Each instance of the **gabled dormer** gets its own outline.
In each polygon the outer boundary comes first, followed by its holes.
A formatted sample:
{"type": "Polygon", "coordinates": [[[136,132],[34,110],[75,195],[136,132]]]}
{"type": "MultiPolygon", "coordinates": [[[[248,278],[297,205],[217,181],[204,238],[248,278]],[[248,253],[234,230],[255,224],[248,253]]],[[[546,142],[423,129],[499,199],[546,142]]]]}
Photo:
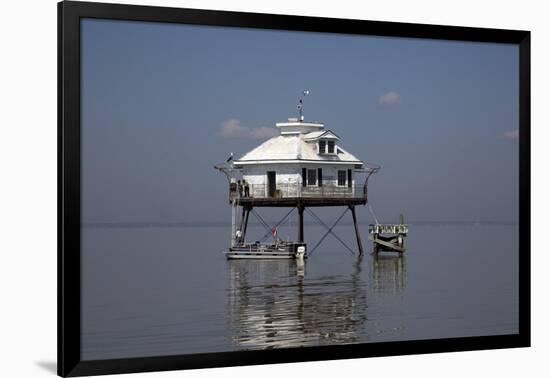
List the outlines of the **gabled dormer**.
{"type": "Polygon", "coordinates": [[[303,139],[311,143],[316,143],[317,151],[318,155],[335,155],[338,153],[338,149],[337,144],[340,139],[336,134],[329,130],[324,130],[326,131],[312,132],[308,133],[303,139]]]}

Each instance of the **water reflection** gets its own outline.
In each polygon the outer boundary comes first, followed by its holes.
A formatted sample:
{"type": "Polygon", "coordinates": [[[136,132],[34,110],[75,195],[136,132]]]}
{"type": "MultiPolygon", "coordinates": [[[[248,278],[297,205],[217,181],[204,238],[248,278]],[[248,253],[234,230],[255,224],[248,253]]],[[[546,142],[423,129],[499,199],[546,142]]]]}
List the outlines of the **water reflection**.
{"type": "Polygon", "coordinates": [[[366,284],[362,278],[362,265],[360,260],[353,263],[350,275],[333,275],[314,277],[308,277],[306,272],[307,261],[304,266],[294,261],[228,260],[229,283],[227,309],[229,334],[234,342],[242,349],[274,348],[361,342],[360,335],[365,333],[365,326],[367,319],[367,303],[366,284]]]}
{"type": "Polygon", "coordinates": [[[379,255],[373,254],[371,258],[369,281],[369,285],[372,292],[380,295],[396,293],[402,292],[406,286],[406,257],[398,255],[379,255]]]}

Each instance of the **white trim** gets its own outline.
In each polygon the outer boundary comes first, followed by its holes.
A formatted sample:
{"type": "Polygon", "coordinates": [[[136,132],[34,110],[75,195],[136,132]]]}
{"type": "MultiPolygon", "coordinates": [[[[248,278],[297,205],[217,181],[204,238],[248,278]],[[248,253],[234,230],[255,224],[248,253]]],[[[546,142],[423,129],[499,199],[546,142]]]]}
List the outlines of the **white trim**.
{"type": "Polygon", "coordinates": [[[298,122],[300,121],[296,122],[282,122],[276,123],[276,127],[281,127],[296,126],[301,127],[299,126],[313,127],[324,128],[324,124],[322,123],[298,122]]]}

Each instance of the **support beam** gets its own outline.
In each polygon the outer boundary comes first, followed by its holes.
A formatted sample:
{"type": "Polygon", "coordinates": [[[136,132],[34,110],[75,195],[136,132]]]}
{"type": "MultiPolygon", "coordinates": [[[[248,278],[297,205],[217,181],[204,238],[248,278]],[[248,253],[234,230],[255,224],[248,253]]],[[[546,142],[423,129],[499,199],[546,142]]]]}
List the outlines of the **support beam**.
{"type": "Polygon", "coordinates": [[[298,226],[298,241],[300,242],[304,242],[304,206],[300,205],[298,205],[298,213],[299,217],[298,226]]]}
{"type": "Polygon", "coordinates": [[[349,207],[351,211],[354,225],[356,236],[359,252],[360,255],[364,254],[363,253],[363,249],[360,234],[356,216],[355,207],[356,206],[349,206],[349,207]]]}
{"type": "Polygon", "coordinates": [[[246,209],[244,206],[242,209],[242,214],[238,230],[240,230],[242,233],[244,222],[245,217],[246,209]]]}
{"type": "Polygon", "coordinates": [[[242,236],[243,242],[245,241],[248,222],[249,218],[249,213],[250,215],[251,208],[246,208],[246,214],[244,222],[244,228],[242,231],[242,236]]]}
{"type": "Polygon", "coordinates": [[[256,213],[253,214],[262,222],[267,231],[259,241],[262,242],[266,238],[270,236],[274,238],[274,242],[279,240],[277,236],[275,235],[273,231],[278,229],[278,228],[289,216],[294,210],[294,208],[293,208],[273,227],[266,222],[256,213]]]}
{"type": "Polygon", "coordinates": [[[322,225],[327,229],[327,231],[312,249],[308,249],[308,256],[311,256],[313,253],[329,234],[332,234],[352,255],[356,253],[339,237],[335,234],[333,230],[349,209],[349,207],[344,210],[344,211],[333,224],[331,227],[327,226],[311,209],[307,209],[310,214],[322,225]]]}

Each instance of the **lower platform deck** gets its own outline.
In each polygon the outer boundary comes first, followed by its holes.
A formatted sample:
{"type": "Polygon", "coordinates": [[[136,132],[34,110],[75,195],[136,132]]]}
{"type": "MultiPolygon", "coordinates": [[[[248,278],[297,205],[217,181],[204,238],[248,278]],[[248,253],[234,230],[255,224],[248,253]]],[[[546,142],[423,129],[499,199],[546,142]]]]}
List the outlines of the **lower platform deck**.
{"type": "Polygon", "coordinates": [[[228,259],[284,259],[307,258],[306,249],[306,244],[297,242],[282,242],[276,244],[244,243],[230,247],[228,251],[224,252],[228,259]]]}

